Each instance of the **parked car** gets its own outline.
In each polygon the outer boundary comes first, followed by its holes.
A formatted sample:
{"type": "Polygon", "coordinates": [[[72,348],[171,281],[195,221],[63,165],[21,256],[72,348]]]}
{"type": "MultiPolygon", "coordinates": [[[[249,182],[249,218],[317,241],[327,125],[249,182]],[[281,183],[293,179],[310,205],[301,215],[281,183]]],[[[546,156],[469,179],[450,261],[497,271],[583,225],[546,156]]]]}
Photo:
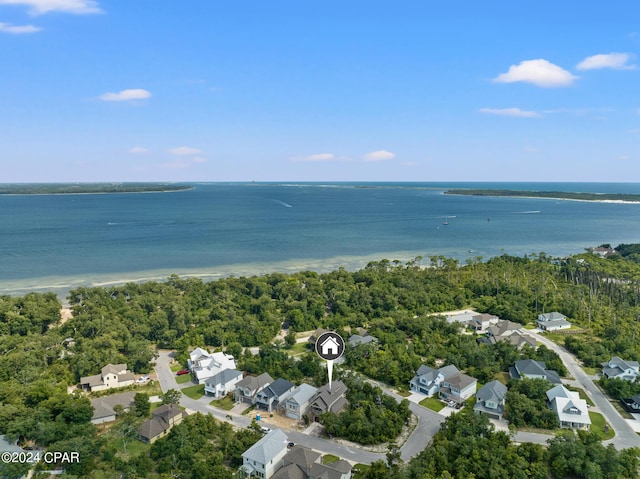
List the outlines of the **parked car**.
{"type": "Polygon", "coordinates": [[[266,433],[271,432],[271,428],[265,426],[261,426],[261,428],[262,432],[266,434],[266,433]]]}
{"type": "Polygon", "coordinates": [[[189,369],[182,369],[175,374],[179,376],[183,375],[188,374],[190,373],[189,369]]]}
{"type": "Polygon", "coordinates": [[[295,443],[293,442],[289,442],[287,446],[289,448],[293,448],[295,445],[295,443]]]}
{"type": "Polygon", "coordinates": [[[142,376],[136,380],[136,383],[144,383],[150,380],[149,376],[142,376]]]}

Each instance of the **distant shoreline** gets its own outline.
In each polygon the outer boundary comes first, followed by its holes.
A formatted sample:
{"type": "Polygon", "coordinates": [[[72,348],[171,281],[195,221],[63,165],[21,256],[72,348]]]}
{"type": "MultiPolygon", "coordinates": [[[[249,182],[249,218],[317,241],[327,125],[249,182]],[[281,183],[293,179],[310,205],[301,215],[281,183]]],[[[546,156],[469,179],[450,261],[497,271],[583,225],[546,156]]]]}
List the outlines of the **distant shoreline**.
{"type": "Polygon", "coordinates": [[[63,183],[58,183],[54,184],[8,184],[0,185],[0,196],[23,195],[69,195],[92,194],[113,194],[136,193],[164,193],[191,190],[195,187],[191,185],[173,185],[165,183],[85,183],[81,184],[63,183]]]}
{"type": "Polygon", "coordinates": [[[550,191],[501,190],[487,189],[453,189],[444,191],[444,194],[454,195],[475,196],[504,197],[533,198],[539,198],[563,200],[586,201],[608,203],[633,204],[640,204],[640,195],[636,194],[614,193],[588,193],[572,192],[550,191]]]}

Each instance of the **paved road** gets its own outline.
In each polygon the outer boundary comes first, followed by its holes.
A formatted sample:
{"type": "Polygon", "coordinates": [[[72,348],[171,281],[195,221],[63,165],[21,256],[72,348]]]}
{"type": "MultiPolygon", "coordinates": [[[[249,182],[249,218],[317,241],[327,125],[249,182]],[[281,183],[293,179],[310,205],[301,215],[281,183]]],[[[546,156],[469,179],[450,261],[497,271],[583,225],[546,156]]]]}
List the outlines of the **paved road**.
{"type": "Polygon", "coordinates": [[[575,357],[571,354],[563,347],[556,344],[535,331],[524,331],[557,353],[560,357],[570,373],[581,388],[584,389],[616,433],[615,437],[609,441],[605,441],[604,444],[612,443],[618,450],[632,447],[640,447],[640,438],[626,421],[611,404],[610,402],[579,365],[575,357]]]}

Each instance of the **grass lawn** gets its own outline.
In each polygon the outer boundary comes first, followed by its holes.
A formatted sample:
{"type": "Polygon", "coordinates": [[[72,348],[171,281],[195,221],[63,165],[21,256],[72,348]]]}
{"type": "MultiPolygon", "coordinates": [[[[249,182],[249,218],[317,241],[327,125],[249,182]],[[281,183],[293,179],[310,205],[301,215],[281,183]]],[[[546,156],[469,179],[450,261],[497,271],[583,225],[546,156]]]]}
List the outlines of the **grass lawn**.
{"type": "Polygon", "coordinates": [[[244,410],[243,410],[241,414],[244,415],[250,414],[255,408],[255,405],[252,405],[250,406],[244,410]]]}
{"type": "Polygon", "coordinates": [[[524,329],[529,330],[531,330],[536,329],[537,325],[535,324],[526,324],[525,326],[524,324],[524,329]]]}
{"type": "Polygon", "coordinates": [[[294,356],[300,354],[301,354],[307,351],[307,344],[306,342],[304,343],[297,343],[290,348],[286,348],[284,349],[290,356],[294,356]]]}
{"type": "Polygon", "coordinates": [[[508,372],[499,372],[494,375],[494,378],[500,382],[501,383],[505,385],[509,382],[510,378],[510,376],[508,372]]]}
{"type": "Polygon", "coordinates": [[[235,405],[235,401],[231,395],[227,395],[227,396],[220,400],[213,399],[210,403],[210,405],[227,411],[231,410],[235,405]]]}
{"type": "Polygon", "coordinates": [[[180,363],[172,362],[172,363],[170,366],[170,370],[175,373],[176,372],[182,369],[184,369],[182,365],[180,363]]]}
{"type": "Polygon", "coordinates": [[[192,378],[190,374],[184,374],[186,375],[176,376],[176,383],[179,384],[184,384],[189,382],[193,379],[192,378]]]}
{"type": "Polygon", "coordinates": [[[396,390],[396,392],[399,396],[404,397],[408,397],[412,394],[410,392],[402,390],[396,390]]]}
{"type": "Polygon", "coordinates": [[[370,469],[370,465],[362,464],[359,463],[354,465],[353,470],[354,471],[358,471],[353,473],[353,479],[361,479],[363,478],[365,473],[370,469]]]}
{"type": "Polygon", "coordinates": [[[182,393],[191,398],[196,400],[200,398],[204,395],[204,384],[200,384],[202,385],[196,385],[182,389],[182,393]]]}
{"type": "Polygon", "coordinates": [[[337,456],[331,454],[327,454],[323,456],[322,457],[322,464],[329,464],[338,461],[340,458],[337,456]]]}
{"type": "Polygon", "coordinates": [[[582,368],[587,375],[594,376],[598,374],[601,370],[601,369],[590,367],[582,366],[582,368]]]}
{"type": "Polygon", "coordinates": [[[607,440],[612,438],[615,436],[615,432],[613,430],[606,422],[603,416],[599,413],[590,411],[589,414],[592,423],[591,426],[591,431],[600,435],[602,440],[607,440]],[[607,430],[605,433],[605,426],[607,426],[607,430]]]}
{"type": "Polygon", "coordinates": [[[579,394],[580,399],[582,399],[586,401],[590,406],[595,406],[595,405],[592,401],[586,394],[584,390],[578,387],[570,386],[565,386],[568,390],[578,392],[579,394]]]}
{"type": "Polygon", "coordinates": [[[634,417],[627,411],[623,408],[619,401],[617,401],[609,400],[612,405],[620,414],[624,419],[634,419],[634,417]]]}
{"type": "Polygon", "coordinates": [[[422,406],[437,412],[444,408],[445,404],[439,400],[435,398],[431,397],[430,399],[429,397],[420,401],[419,404],[422,406]]]}
{"type": "Polygon", "coordinates": [[[545,337],[550,340],[559,345],[564,346],[567,335],[558,334],[550,333],[545,333],[544,336],[545,337]]]}

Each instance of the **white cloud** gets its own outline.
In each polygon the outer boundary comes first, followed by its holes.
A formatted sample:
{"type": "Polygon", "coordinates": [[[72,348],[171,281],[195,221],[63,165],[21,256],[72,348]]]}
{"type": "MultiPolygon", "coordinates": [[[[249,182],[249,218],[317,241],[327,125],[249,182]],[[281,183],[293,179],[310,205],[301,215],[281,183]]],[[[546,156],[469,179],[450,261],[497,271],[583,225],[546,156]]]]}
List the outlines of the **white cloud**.
{"type": "Polygon", "coordinates": [[[25,34],[38,32],[42,30],[42,28],[31,25],[27,25],[19,26],[0,22],[0,32],[12,34],[25,34]]]}
{"type": "Polygon", "coordinates": [[[636,69],[636,66],[627,64],[630,59],[630,55],[625,53],[611,53],[609,54],[598,54],[586,58],[575,67],[579,70],[588,70],[608,68],[622,70],[631,70],[636,69]]]}
{"type": "Polygon", "coordinates": [[[145,154],[149,152],[149,150],[143,147],[134,147],[130,149],[129,148],[128,153],[135,154],[145,154]]]}
{"type": "Polygon", "coordinates": [[[97,1],[93,0],[0,0],[0,4],[13,5],[23,5],[29,7],[29,13],[32,15],[38,15],[56,11],[74,14],[89,14],[102,13],[97,1]]]}
{"type": "Polygon", "coordinates": [[[379,150],[377,151],[371,152],[364,155],[363,158],[365,161],[370,162],[384,161],[393,159],[396,155],[394,153],[384,150],[379,150]]]}
{"type": "Polygon", "coordinates": [[[142,89],[128,89],[115,93],[110,92],[100,95],[99,99],[105,101],[128,101],[146,99],[152,96],[150,92],[146,90],[142,89]]]}
{"type": "Polygon", "coordinates": [[[562,68],[544,59],[537,59],[523,61],[518,65],[511,65],[508,71],[497,76],[493,81],[499,83],[503,83],[524,82],[547,88],[569,86],[578,78],[562,68]]]}
{"type": "Polygon", "coordinates": [[[168,150],[169,153],[173,155],[180,156],[186,156],[197,155],[201,153],[202,153],[202,151],[198,149],[190,147],[184,146],[180,147],[178,147],[168,150]]]}
{"type": "Polygon", "coordinates": [[[503,116],[522,118],[540,118],[542,115],[534,111],[524,110],[517,108],[504,108],[500,109],[488,108],[483,108],[479,110],[480,112],[494,115],[503,116]]]}

